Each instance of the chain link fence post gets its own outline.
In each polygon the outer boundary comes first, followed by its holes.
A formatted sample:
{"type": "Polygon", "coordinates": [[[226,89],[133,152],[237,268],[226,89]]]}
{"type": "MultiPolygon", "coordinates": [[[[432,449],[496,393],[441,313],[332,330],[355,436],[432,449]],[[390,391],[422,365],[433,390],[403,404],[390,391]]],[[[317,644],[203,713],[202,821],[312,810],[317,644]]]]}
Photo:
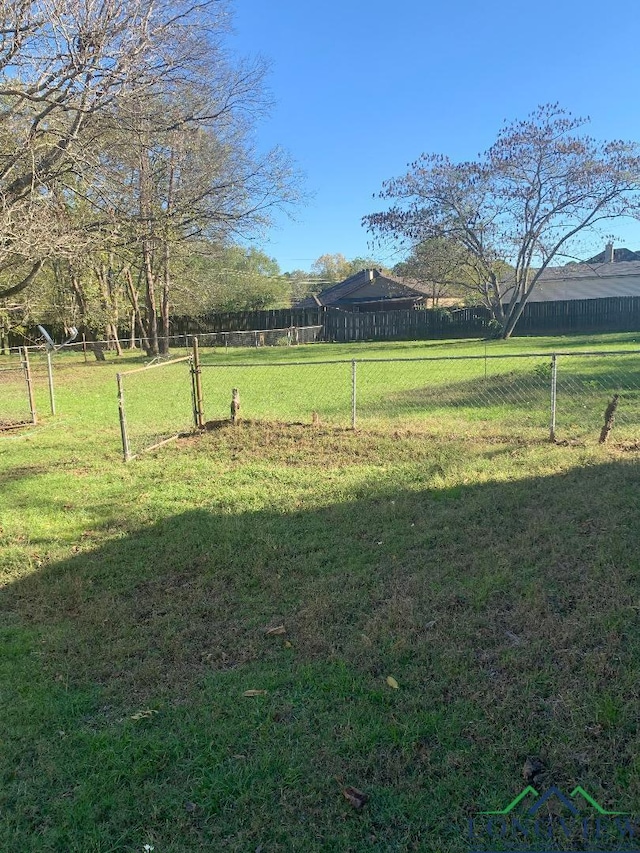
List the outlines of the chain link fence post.
{"type": "Polygon", "coordinates": [[[122,376],[119,372],[117,376],[118,400],[119,414],[124,459],[125,463],[131,460],[131,455],[126,424],[123,383],[122,380],[122,376]]]}
{"type": "Polygon", "coordinates": [[[48,384],[49,392],[51,416],[56,416],[56,411],[54,386],[51,352],[48,348],[46,353],[47,365],[48,384]]]}
{"type": "Polygon", "coordinates": [[[204,417],[203,404],[202,383],[198,338],[194,336],[193,341],[193,352],[191,372],[192,372],[192,381],[194,404],[194,418],[195,426],[199,429],[203,429],[205,421],[204,417]]]}
{"type": "Polygon", "coordinates": [[[354,359],[351,363],[351,380],[352,388],[351,411],[351,426],[355,431],[356,425],[356,417],[357,395],[357,375],[356,360],[354,359]]]}
{"type": "Polygon", "coordinates": [[[550,400],[551,407],[550,420],[550,441],[555,443],[556,437],[556,419],[557,397],[557,355],[552,353],[551,368],[551,377],[550,400]]]}
{"type": "Polygon", "coordinates": [[[23,347],[21,351],[22,353],[22,360],[25,379],[27,390],[32,423],[37,425],[37,415],[34,395],[33,382],[29,357],[27,347],[23,347]]]}

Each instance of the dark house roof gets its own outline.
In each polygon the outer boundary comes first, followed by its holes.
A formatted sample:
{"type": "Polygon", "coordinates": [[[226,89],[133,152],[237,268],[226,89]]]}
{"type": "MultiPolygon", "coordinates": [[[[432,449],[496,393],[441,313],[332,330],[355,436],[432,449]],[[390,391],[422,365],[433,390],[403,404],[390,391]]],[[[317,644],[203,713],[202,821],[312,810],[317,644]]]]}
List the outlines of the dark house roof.
{"type": "Polygon", "coordinates": [[[367,269],[359,272],[343,281],[333,285],[314,296],[308,297],[296,306],[302,308],[318,306],[356,308],[374,304],[383,308],[409,307],[413,304],[423,301],[428,294],[427,289],[417,283],[408,284],[396,278],[385,275],[379,270],[367,269]]]}
{"type": "MultiPolygon", "coordinates": [[[[606,250],[587,262],[547,267],[542,273],[530,297],[530,302],[563,301],[581,299],[595,299],[615,297],[640,296],[640,254],[626,249],[614,250],[610,243],[606,250]],[[600,260],[609,257],[608,262],[600,260]]],[[[511,287],[504,293],[504,300],[508,301],[511,294],[511,287]]],[[[505,283],[513,282],[513,274],[504,280],[505,283]]]]}
{"type": "MultiPolygon", "coordinates": [[[[626,248],[613,249],[613,263],[619,262],[640,261],[640,252],[631,251],[626,248]]],[[[583,263],[589,264],[601,264],[606,262],[606,249],[583,263]]]]}

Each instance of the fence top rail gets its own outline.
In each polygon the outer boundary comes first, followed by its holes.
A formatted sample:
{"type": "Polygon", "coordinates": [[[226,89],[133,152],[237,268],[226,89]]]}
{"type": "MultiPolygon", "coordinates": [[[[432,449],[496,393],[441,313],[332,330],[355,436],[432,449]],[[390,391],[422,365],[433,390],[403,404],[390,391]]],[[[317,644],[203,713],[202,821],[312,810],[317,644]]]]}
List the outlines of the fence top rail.
{"type": "Polygon", "coordinates": [[[322,329],[324,325],[318,324],[302,326],[295,325],[270,329],[236,330],[204,331],[182,335],[177,337],[194,337],[212,335],[231,335],[235,334],[240,335],[244,334],[248,335],[253,334],[259,334],[279,332],[287,332],[293,330],[322,329]]]}
{"type": "Polygon", "coordinates": [[[270,362],[266,361],[244,362],[232,363],[234,362],[223,362],[201,361],[200,366],[202,368],[216,367],[233,368],[237,367],[242,368],[271,367],[302,366],[328,365],[337,364],[351,364],[355,359],[341,359],[341,360],[297,361],[284,361],[270,362]]]}
{"type": "Polygon", "coordinates": [[[155,368],[164,367],[182,362],[192,361],[192,356],[184,356],[177,358],[163,361],[126,371],[120,372],[116,375],[123,377],[137,373],[146,372],[155,368]]]}
{"type": "Polygon", "coordinates": [[[283,361],[225,362],[206,361],[201,363],[200,367],[235,367],[240,368],[271,367],[326,365],[337,364],[385,363],[406,362],[435,362],[446,361],[493,360],[539,358],[549,358],[553,356],[593,356],[640,355],[640,349],[636,350],[602,351],[556,352],[515,353],[509,354],[493,354],[415,357],[379,358],[364,358],[300,361],[283,361]]]}
{"type": "Polygon", "coordinates": [[[636,349],[634,350],[625,350],[603,351],[558,351],[553,353],[553,355],[560,356],[603,356],[626,355],[640,355],[640,349],[636,349]]]}

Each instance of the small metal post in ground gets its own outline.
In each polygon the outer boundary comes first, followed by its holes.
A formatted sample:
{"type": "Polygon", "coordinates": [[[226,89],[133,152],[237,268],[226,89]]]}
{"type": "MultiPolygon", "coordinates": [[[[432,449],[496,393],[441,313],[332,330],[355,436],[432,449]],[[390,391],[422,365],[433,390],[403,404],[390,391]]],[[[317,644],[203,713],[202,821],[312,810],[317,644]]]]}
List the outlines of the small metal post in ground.
{"type": "Polygon", "coordinates": [[[351,413],[351,426],[355,431],[356,425],[356,417],[357,387],[356,361],[355,358],[352,362],[352,390],[351,413]]]}
{"type": "Polygon", "coordinates": [[[48,380],[51,416],[56,414],[54,387],[51,353],[48,349],[46,353],[47,363],[48,380]]]}
{"type": "Polygon", "coordinates": [[[130,461],[131,455],[126,424],[124,397],[124,392],[123,387],[122,376],[119,372],[117,376],[118,398],[119,414],[124,460],[126,462],[130,461]]]}
{"type": "Polygon", "coordinates": [[[555,442],[556,438],[556,417],[557,395],[557,356],[554,352],[552,356],[551,365],[551,405],[550,431],[550,441],[555,442]]]}
{"type": "Polygon", "coordinates": [[[194,424],[197,428],[197,400],[196,391],[195,376],[193,368],[193,358],[191,354],[188,359],[191,379],[191,393],[192,409],[194,424]]]}
{"type": "Polygon", "coordinates": [[[193,341],[193,353],[192,374],[195,392],[195,405],[194,418],[196,427],[200,429],[204,428],[205,419],[204,421],[203,401],[201,375],[201,370],[199,356],[198,338],[194,336],[193,341]]]}
{"type": "Polygon", "coordinates": [[[22,353],[22,360],[26,383],[32,423],[37,425],[37,414],[35,404],[33,385],[30,362],[27,348],[23,347],[21,351],[22,353]]]}

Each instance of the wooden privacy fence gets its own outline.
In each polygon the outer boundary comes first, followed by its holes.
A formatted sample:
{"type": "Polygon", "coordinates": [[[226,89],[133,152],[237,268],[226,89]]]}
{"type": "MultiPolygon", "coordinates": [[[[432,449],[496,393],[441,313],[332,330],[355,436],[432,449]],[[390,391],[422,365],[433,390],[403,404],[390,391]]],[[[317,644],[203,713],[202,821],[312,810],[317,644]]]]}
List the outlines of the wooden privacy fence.
{"type": "Polygon", "coordinates": [[[489,321],[489,311],[480,307],[460,309],[357,312],[328,307],[315,309],[242,312],[206,315],[200,318],[174,318],[172,325],[173,334],[188,335],[259,330],[264,331],[280,328],[321,326],[323,330],[320,338],[325,341],[346,342],[369,340],[415,339],[439,337],[477,336],[486,332],[489,321]]]}
{"type": "Polygon", "coordinates": [[[640,329],[640,297],[611,297],[596,299],[570,300],[549,302],[531,302],[527,304],[516,328],[516,334],[571,332],[635,331],[640,329]]]}
{"type": "MultiPolygon", "coordinates": [[[[206,332],[265,330],[295,326],[323,326],[322,339],[326,341],[351,342],[370,340],[414,340],[438,338],[477,337],[487,336],[491,329],[491,318],[487,308],[478,306],[467,308],[361,312],[332,308],[245,312],[209,315],[198,319],[176,318],[172,324],[175,334],[195,334],[206,332]]],[[[532,302],[527,304],[515,330],[515,334],[545,334],[575,332],[640,331],[640,297],[612,297],[608,298],[546,302],[532,302]]]]}
{"type": "Polygon", "coordinates": [[[409,310],[386,312],[351,312],[332,310],[326,312],[324,319],[324,339],[328,341],[343,342],[353,342],[371,340],[420,339],[477,336],[487,333],[489,321],[489,312],[482,308],[468,308],[452,310],[409,310]]]}
{"type": "MultiPolygon", "coordinates": [[[[286,309],[210,314],[195,318],[173,317],[171,324],[171,341],[186,340],[198,335],[256,331],[260,332],[322,326],[321,339],[325,341],[350,342],[369,340],[415,340],[437,338],[484,337],[490,333],[492,326],[489,311],[482,307],[363,312],[352,312],[342,309],[317,307],[312,309],[286,309]]],[[[573,332],[640,331],[640,297],[611,297],[611,298],[528,303],[516,327],[515,334],[549,334],[573,332]]],[[[23,346],[24,338],[9,334],[11,346],[23,346]]],[[[62,339],[64,331],[52,325],[50,329],[55,339],[62,339]]],[[[130,332],[120,329],[121,341],[127,341],[130,332]]],[[[40,333],[33,329],[30,334],[36,337],[40,333]]]]}

